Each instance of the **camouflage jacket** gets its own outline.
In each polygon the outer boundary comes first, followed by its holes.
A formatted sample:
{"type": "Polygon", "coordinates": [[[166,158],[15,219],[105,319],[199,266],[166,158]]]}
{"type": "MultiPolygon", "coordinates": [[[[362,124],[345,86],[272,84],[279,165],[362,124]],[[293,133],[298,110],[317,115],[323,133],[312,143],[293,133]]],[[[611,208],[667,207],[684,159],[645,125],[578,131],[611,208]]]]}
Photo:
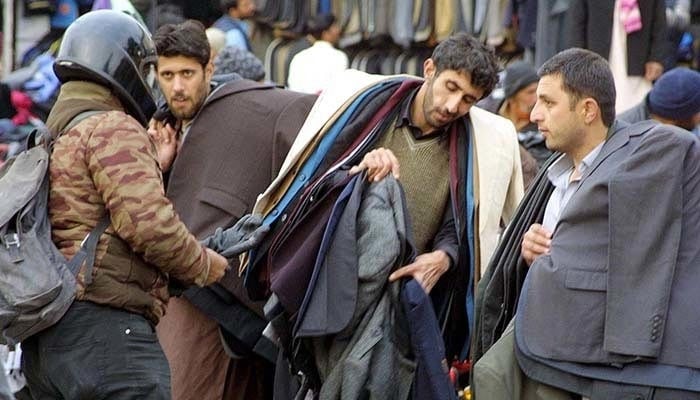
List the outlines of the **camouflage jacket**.
{"type": "Polygon", "coordinates": [[[204,284],[209,271],[209,257],[200,244],[180,220],[169,200],[165,197],[161,172],[158,165],[155,147],[145,129],[133,118],[124,112],[118,100],[105,88],[88,82],[68,82],[62,86],[57,102],[48,118],[47,125],[54,136],[63,130],[76,115],[88,110],[105,111],[85,118],[55,140],[50,165],[50,178],[49,211],[54,242],[64,255],[71,258],[80,247],[80,243],[105,213],[109,213],[111,225],[99,240],[90,286],[84,284],[85,265],[79,273],[77,298],[140,313],[155,323],[163,316],[168,298],[168,275],[187,283],[204,284]]]}

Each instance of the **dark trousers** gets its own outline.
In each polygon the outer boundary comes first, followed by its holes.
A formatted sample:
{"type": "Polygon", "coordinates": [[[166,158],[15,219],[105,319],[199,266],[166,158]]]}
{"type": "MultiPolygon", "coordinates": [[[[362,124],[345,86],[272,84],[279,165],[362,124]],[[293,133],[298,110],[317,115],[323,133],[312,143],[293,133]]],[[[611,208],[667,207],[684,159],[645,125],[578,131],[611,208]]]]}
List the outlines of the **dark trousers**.
{"type": "Polygon", "coordinates": [[[24,341],[22,345],[23,354],[22,367],[29,388],[34,400],[55,399],[73,400],[78,399],[156,399],[170,400],[170,375],[169,366],[152,325],[141,315],[88,302],[75,302],[57,324],[24,341]]]}

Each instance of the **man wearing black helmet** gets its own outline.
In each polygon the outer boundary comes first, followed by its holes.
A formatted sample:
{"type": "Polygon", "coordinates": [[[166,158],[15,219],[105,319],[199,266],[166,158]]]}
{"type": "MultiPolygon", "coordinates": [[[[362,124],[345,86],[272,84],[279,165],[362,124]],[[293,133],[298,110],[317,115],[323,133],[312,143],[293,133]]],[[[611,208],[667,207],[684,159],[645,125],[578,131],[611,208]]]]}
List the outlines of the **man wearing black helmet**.
{"type": "Polygon", "coordinates": [[[58,99],[47,120],[47,126],[55,139],[50,165],[49,213],[54,243],[68,259],[81,247],[81,242],[93,228],[104,222],[107,226],[98,243],[94,263],[86,262],[78,272],[76,300],[58,323],[23,342],[23,367],[33,399],[129,399],[133,398],[170,399],[170,374],[168,364],[153,328],[165,313],[168,296],[168,279],[173,277],[187,284],[202,286],[219,281],[228,265],[227,259],[200,244],[180,220],[164,192],[156,148],[144,127],[155,109],[150,79],[155,79],[156,50],[148,32],[131,17],[117,11],[95,11],[82,16],[66,30],[54,69],[62,84],[58,99]]]}

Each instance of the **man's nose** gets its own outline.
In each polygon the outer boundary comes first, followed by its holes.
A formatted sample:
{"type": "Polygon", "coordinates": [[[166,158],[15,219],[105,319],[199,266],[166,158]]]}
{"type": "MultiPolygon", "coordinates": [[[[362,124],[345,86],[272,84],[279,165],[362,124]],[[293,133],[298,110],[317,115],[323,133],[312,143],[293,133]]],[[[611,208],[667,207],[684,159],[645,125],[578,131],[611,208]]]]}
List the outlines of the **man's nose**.
{"type": "Polygon", "coordinates": [[[452,114],[456,114],[459,110],[460,104],[462,99],[458,96],[453,96],[448,99],[446,106],[448,112],[452,114]]]}
{"type": "Polygon", "coordinates": [[[184,90],[184,81],[181,77],[176,75],[173,79],[173,90],[177,92],[180,92],[184,90]]]}
{"type": "Polygon", "coordinates": [[[535,123],[541,120],[541,114],[539,106],[539,103],[535,103],[535,104],[530,114],[530,121],[535,123]]]}

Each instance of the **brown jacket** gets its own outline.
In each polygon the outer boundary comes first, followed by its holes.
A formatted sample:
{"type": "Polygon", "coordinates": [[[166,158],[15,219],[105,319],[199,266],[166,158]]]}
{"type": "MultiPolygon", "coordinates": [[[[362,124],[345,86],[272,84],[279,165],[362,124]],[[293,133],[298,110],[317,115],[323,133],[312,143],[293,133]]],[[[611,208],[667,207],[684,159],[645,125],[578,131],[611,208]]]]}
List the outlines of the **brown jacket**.
{"type": "MultiPolygon", "coordinates": [[[[167,196],[173,203],[182,220],[196,236],[201,239],[213,233],[216,228],[231,226],[242,216],[251,211],[258,195],[263,192],[276,176],[289,149],[317,96],[302,94],[247,80],[239,80],[221,86],[209,96],[201,111],[194,119],[171,169],[167,186],[167,196]]],[[[221,283],[238,298],[261,315],[263,303],[251,303],[236,274],[229,271],[221,283]]],[[[230,271],[238,271],[235,264],[230,271]]]]}
{"type": "MultiPolygon", "coordinates": [[[[212,93],[187,132],[169,175],[167,194],[185,223],[198,237],[203,238],[220,226],[229,226],[251,210],[256,198],[269,184],[276,175],[289,149],[315,100],[315,96],[301,94],[249,81],[240,80],[225,84],[212,93]]],[[[250,400],[271,398],[271,368],[268,362],[254,354],[247,358],[231,359],[223,349],[213,310],[201,305],[196,307],[186,299],[172,298],[168,314],[158,327],[158,335],[171,368],[172,384],[172,396],[174,400],[224,399],[231,400],[243,399],[250,400]]],[[[235,265],[222,281],[223,286],[248,308],[261,315],[263,302],[251,302],[236,273],[237,269],[235,265]]]]}
{"type": "Polygon", "coordinates": [[[169,274],[185,282],[202,285],[208,276],[209,258],[203,248],[180,220],[164,193],[163,184],[154,146],[145,129],[133,118],[125,113],[118,100],[105,88],[89,82],[68,82],[62,86],[57,102],[48,118],[47,125],[54,136],[63,131],[73,118],[84,111],[93,110],[104,112],[84,118],[55,141],[50,166],[50,178],[49,211],[54,242],[64,255],[70,258],[77,252],[83,239],[106,212],[110,215],[111,225],[100,238],[90,284],[85,286],[85,264],[78,275],[77,298],[142,314],[155,323],[164,315],[168,296],[167,288],[169,274]]]}

